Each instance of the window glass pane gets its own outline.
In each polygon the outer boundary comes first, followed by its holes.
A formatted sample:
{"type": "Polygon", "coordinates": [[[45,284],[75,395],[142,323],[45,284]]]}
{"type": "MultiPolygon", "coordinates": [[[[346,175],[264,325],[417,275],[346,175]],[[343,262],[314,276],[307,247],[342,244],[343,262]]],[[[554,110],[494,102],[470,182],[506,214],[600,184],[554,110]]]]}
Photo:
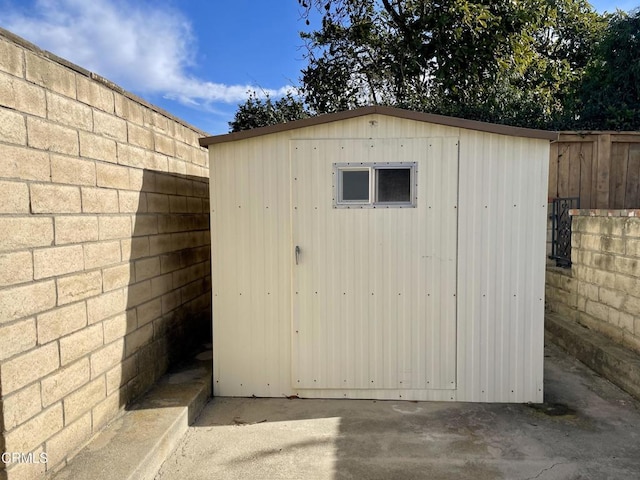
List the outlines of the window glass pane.
{"type": "Polygon", "coordinates": [[[376,201],[381,203],[396,202],[411,203],[411,168],[381,168],[376,170],[377,196],[376,201]]]}
{"type": "Polygon", "coordinates": [[[342,189],[340,201],[369,201],[369,170],[340,170],[342,189]]]}

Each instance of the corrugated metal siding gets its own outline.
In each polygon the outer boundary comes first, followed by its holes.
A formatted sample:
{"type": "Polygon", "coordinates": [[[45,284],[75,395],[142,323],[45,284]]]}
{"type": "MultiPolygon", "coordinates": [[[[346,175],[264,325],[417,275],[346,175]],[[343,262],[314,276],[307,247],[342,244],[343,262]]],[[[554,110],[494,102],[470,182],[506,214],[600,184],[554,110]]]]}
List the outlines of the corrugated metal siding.
{"type": "MultiPolygon", "coordinates": [[[[476,132],[378,115],[364,117],[210,147],[212,179],[212,228],[214,308],[214,394],[218,395],[247,396],[277,396],[295,394],[318,397],[399,398],[431,400],[494,401],[540,401],[542,397],[544,260],[545,216],[548,152],[548,142],[476,132]],[[457,390],[329,389],[300,390],[292,387],[292,305],[293,233],[291,229],[290,139],[375,138],[460,137],[460,187],[458,232],[457,341],[457,390]]],[[[393,373],[382,371],[377,378],[391,383],[393,373]]],[[[359,382],[354,361],[347,378],[359,382]]],[[[417,336],[411,338],[411,349],[418,348],[417,336]]],[[[407,349],[406,343],[399,342],[395,352],[407,349]]],[[[354,348],[348,360],[363,354],[354,348]]],[[[397,378],[408,378],[401,366],[397,378]]],[[[440,239],[448,244],[456,239],[440,239]]],[[[356,339],[353,330],[348,340],[356,339]]]]}
{"type": "Polygon", "coordinates": [[[458,299],[458,398],[471,401],[490,401],[511,402],[542,401],[543,357],[544,267],[546,205],[546,184],[548,164],[548,143],[540,141],[466,132],[461,141],[459,218],[458,299]]]}
{"type": "Polygon", "coordinates": [[[292,216],[294,245],[301,247],[300,263],[293,269],[293,386],[300,389],[343,389],[348,397],[351,389],[455,389],[455,310],[458,141],[455,137],[434,139],[292,140],[292,216]],[[332,188],[333,162],[417,162],[418,208],[333,209],[332,188]]]}

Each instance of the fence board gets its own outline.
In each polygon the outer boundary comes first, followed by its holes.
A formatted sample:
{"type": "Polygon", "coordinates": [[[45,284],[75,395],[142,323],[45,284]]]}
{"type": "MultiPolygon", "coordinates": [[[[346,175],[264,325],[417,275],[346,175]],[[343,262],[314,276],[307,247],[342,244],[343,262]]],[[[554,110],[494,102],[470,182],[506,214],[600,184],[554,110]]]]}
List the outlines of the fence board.
{"type": "Polygon", "coordinates": [[[611,147],[611,166],[610,187],[611,197],[610,201],[614,209],[620,209],[624,208],[625,203],[626,183],[626,179],[628,163],[629,147],[629,143],[613,143],[611,147]]]}
{"type": "Polygon", "coordinates": [[[597,145],[598,159],[598,168],[596,186],[596,208],[601,208],[605,209],[610,207],[610,182],[611,160],[611,147],[610,134],[603,134],[598,137],[597,145]]]}
{"type": "Polygon", "coordinates": [[[639,143],[629,145],[629,155],[627,172],[626,189],[625,201],[626,203],[625,208],[640,208],[640,143],[639,143]]]}
{"type": "Polygon", "coordinates": [[[593,162],[593,143],[580,143],[581,152],[580,165],[580,204],[581,208],[591,208],[592,196],[591,198],[593,175],[592,176],[593,162]]]}
{"type": "Polygon", "coordinates": [[[601,208],[605,209],[622,208],[631,209],[640,208],[640,132],[593,132],[579,133],[561,132],[558,141],[551,144],[550,155],[549,184],[549,198],[580,196],[581,208],[601,208]]]}

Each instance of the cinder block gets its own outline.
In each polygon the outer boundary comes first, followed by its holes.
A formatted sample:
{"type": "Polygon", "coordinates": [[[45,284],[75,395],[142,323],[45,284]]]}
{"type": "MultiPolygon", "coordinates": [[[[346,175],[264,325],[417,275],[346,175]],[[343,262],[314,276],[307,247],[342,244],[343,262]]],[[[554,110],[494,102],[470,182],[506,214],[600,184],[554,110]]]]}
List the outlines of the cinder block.
{"type": "Polygon", "coordinates": [[[137,316],[135,310],[125,312],[103,321],[104,338],[105,344],[124,337],[125,335],[134,331],[137,327],[137,316]]]}
{"type": "Polygon", "coordinates": [[[175,251],[180,249],[175,243],[172,239],[172,234],[163,234],[149,237],[150,255],[157,255],[166,253],[171,251],[175,251]]]}
{"type": "Polygon", "coordinates": [[[81,159],[56,155],[51,155],[51,180],[56,183],[60,183],[76,185],[81,185],[96,186],[96,169],[95,162],[81,159]]]}
{"type": "Polygon", "coordinates": [[[59,370],[41,381],[41,387],[43,407],[46,407],[56,402],[83,385],[89,382],[90,378],[90,364],[88,358],[84,358],[66,367],[59,370]]]}
{"type": "Polygon", "coordinates": [[[135,262],[135,277],[137,282],[160,275],[160,262],[159,257],[152,257],[139,260],[135,262]]]}
{"type": "Polygon", "coordinates": [[[132,123],[127,123],[128,135],[128,143],[135,146],[141,147],[145,149],[150,150],[154,149],[154,144],[153,133],[149,129],[142,127],[136,125],[132,123]]]}
{"type": "Polygon", "coordinates": [[[83,250],[81,245],[71,245],[73,246],[54,247],[35,250],[33,254],[34,268],[34,277],[36,280],[54,276],[58,276],[83,270],[84,268],[83,250]]]}
{"type": "Polygon", "coordinates": [[[125,338],[125,358],[129,357],[137,351],[143,346],[150,342],[153,336],[153,325],[149,323],[129,334],[125,338]]]}
{"type": "Polygon", "coordinates": [[[162,296],[162,311],[164,315],[172,311],[180,305],[181,302],[179,290],[174,290],[162,296]]]}
{"type": "Polygon", "coordinates": [[[622,309],[627,312],[633,316],[640,318],[640,291],[633,295],[626,295],[624,301],[622,305],[622,309]]]}
{"type": "Polygon", "coordinates": [[[187,171],[186,165],[185,161],[170,157],[168,160],[168,171],[172,173],[186,175],[187,171]]]}
{"type": "Polygon", "coordinates": [[[91,418],[91,413],[87,412],[86,414],[74,422],[70,424],[63,429],[46,442],[46,447],[49,465],[57,465],[64,461],[67,457],[72,455],[90,438],[92,433],[91,418]]]}
{"type": "Polygon", "coordinates": [[[166,173],[156,173],[152,175],[156,178],[154,178],[153,187],[154,185],[153,192],[156,193],[160,193],[164,194],[175,195],[177,187],[176,184],[176,176],[166,173]]]}
{"type": "Polygon", "coordinates": [[[37,342],[35,323],[34,319],[30,318],[19,322],[7,324],[0,324],[0,362],[17,354],[23,353],[35,347],[37,342]]]}
{"type": "Polygon", "coordinates": [[[115,109],[114,102],[114,93],[112,90],[97,83],[91,79],[83,76],[77,75],[77,100],[98,109],[99,109],[108,113],[114,113],[115,109]]]}
{"type": "Polygon", "coordinates": [[[25,180],[46,181],[50,181],[50,172],[49,157],[48,153],[11,145],[0,144],[0,177],[25,180]]]}
{"type": "Polygon", "coordinates": [[[144,121],[144,117],[143,113],[144,107],[138,103],[120,94],[115,93],[115,109],[117,115],[124,119],[142,126],[144,121]]]}
{"type": "Polygon", "coordinates": [[[5,142],[20,145],[26,145],[27,133],[24,116],[20,113],[0,107],[0,138],[5,142]]]}
{"type": "Polygon", "coordinates": [[[616,254],[625,254],[625,242],[623,238],[618,237],[602,236],[601,239],[601,247],[604,252],[616,254]]]}
{"type": "Polygon", "coordinates": [[[154,136],[154,140],[155,150],[160,153],[173,157],[175,156],[176,147],[175,146],[175,141],[170,137],[161,134],[155,133],[154,136]]]}
{"type": "Polygon", "coordinates": [[[126,306],[126,300],[123,289],[118,289],[87,300],[87,306],[88,320],[89,324],[93,324],[107,318],[111,317],[124,311],[126,306]]]}
{"type": "Polygon", "coordinates": [[[104,240],[120,238],[131,238],[131,216],[127,215],[125,216],[103,216],[99,217],[99,224],[100,240],[104,240]]]}
{"type": "Polygon", "coordinates": [[[144,124],[145,126],[149,127],[156,132],[172,135],[173,133],[173,122],[163,115],[150,109],[147,108],[143,110],[144,124]]]}
{"type": "Polygon", "coordinates": [[[161,298],[155,298],[155,299],[140,305],[137,307],[137,311],[138,327],[141,327],[161,317],[162,311],[161,298]]]}
{"type": "Polygon", "coordinates": [[[93,243],[83,245],[84,251],[84,260],[86,269],[90,269],[102,267],[119,263],[121,262],[121,257],[120,242],[116,241],[105,241],[107,242],[93,243]]]}
{"type": "Polygon", "coordinates": [[[31,252],[25,251],[20,252],[0,254],[0,287],[15,285],[33,280],[33,265],[31,252]]]}
{"type": "Polygon", "coordinates": [[[26,183],[16,182],[6,182],[0,181],[0,213],[29,213],[29,189],[26,183]]]}
{"type": "Polygon", "coordinates": [[[41,117],[46,117],[46,108],[45,91],[43,88],[36,86],[10,75],[4,73],[0,73],[0,104],[17,111],[22,112],[41,117]]]}
{"type": "Polygon", "coordinates": [[[63,305],[77,301],[97,295],[102,292],[102,275],[100,271],[84,273],[57,279],[56,281],[57,287],[58,305],[63,305]]]}
{"type": "Polygon", "coordinates": [[[83,328],[87,325],[87,314],[85,302],[79,302],[72,305],[56,309],[46,313],[38,315],[37,320],[38,343],[45,344],[53,340],[58,339],[83,328]]]}
{"type": "Polygon", "coordinates": [[[8,360],[0,365],[0,381],[3,397],[26,386],[34,381],[44,377],[58,368],[59,364],[58,344],[54,342],[44,346],[36,348],[28,352],[8,360]]]}
{"type": "Polygon", "coordinates": [[[186,178],[176,177],[176,194],[182,196],[191,197],[193,194],[193,182],[186,178]]]}
{"type": "Polygon", "coordinates": [[[604,305],[598,302],[591,301],[587,300],[585,309],[586,313],[601,321],[608,321],[608,308],[604,305]]]}
{"type": "Polygon", "coordinates": [[[89,107],[68,97],[59,95],[47,90],[47,108],[49,120],[63,125],[81,129],[91,132],[93,125],[92,109],[89,107]]]}
{"type": "Polygon", "coordinates": [[[10,42],[0,39],[0,58],[3,60],[0,63],[0,70],[7,72],[18,77],[24,77],[24,62],[23,49],[10,42]]]}
{"type": "Polygon", "coordinates": [[[121,190],[118,192],[119,208],[120,213],[145,213],[147,210],[146,194],[136,191],[127,191],[121,190]]]}
{"type": "Polygon", "coordinates": [[[28,145],[33,148],[42,150],[46,150],[67,155],[76,156],[79,154],[79,147],[78,132],[74,129],[51,122],[31,117],[27,117],[28,145]]]}
{"type": "Polygon", "coordinates": [[[122,363],[113,368],[106,373],[106,386],[108,395],[117,390],[136,376],[138,372],[137,367],[137,355],[134,355],[122,361],[122,363]]]}
{"type": "Polygon", "coordinates": [[[45,88],[72,98],[76,98],[76,88],[75,73],[60,65],[49,60],[27,51],[25,52],[26,66],[26,77],[29,81],[39,85],[45,88]]]}
{"type": "Polygon", "coordinates": [[[623,229],[624,233],[627,238],[635,238],[640,239],[640,217],[629,217],[624,220],[624,224],[623,229]]]}
{"type": "Polygon", "coordinates": [[[10,432],[5,434],[5,450],[11,452],[28,452],[32,451],[57,432],[61,430],[63,426],[63,414],[62,405],[58,403],[49,408],[10,432]]]}
{"type": "Polygon", "coordinates": [[[186,200],[187,205],[186,206],[188,212],[191,213],[201,213],[204,211],[203,208],[203,204],[202,199],[193,197],[187,197],[186,200]]]}
{"type": "Polygon", "coordinates": [[[159,221],[160,219],[158,215],[152,214],[147,215],[143,214],[140,214],[132,217],[133,227],[133,235],[136,236],[153,235],[159,233],[159,221]]]}
{"type": "Polygon", "coordinates": [[[124,120],[114,115],[101,112],[96,110],[94,113],[94,133],[122,142],[127,142],[127,122],[124,120]]]}
{"type": "Polygon", "coordinates": [[[614,285],[615,279],[615,273],[599,270],[593,270],[593,281],[590,283],[607,286],[608,285],[614,285]]]}
{"type": "Polygon", "coordinates": [[[58,245],[72,243],[83,243],[98,240],[98,216],[82,215],[80,216],[59,216],[55,218],[55,243],[58,245]]]}
{"type": "Polygon", "coordinates": [[[163,295],[173,289],[172,278],[171,272],[163,275],[151,279],[151,287],[152,297],[158,297],[163,295]]]}
{"type": "Polygon", "coordinates": [[[62,365],[66,365],[99,348],[103,343],[103,334],[102,325],[98,324],[86,328],[63,338],[59,340],[60,346],[60,356],[62,365]]]}
{"type": "Polygon", "coordinates": [[[121,240],[122,256],[122,261],[128,261],[143,257],[148,256],[150,251],[149,242],[149,237],[135,237],[131,239],[121,240]]]}
{"type": "Polygon", "coordinates": [[[20,319],[41,312],[45,311],[55,306],[56,300],[55,283],[52,281],[38,282],[0,290],[0,324],[20,319]]]}
{"type": "Polygon", "coordinates": [[[64,405],[65,423],[69,424],[86,412],[90,412],[91,409],[106,398],[105,376],[100,376],[68,396],[64,400],[64,405]]]}
{"type": "Polygon", "coordinates": [[[124,339],[119,339],[91,354],[91,374],[92,378],[95,378],[108,370],[112,367],[121,363],[124,357],[124,339]]]}
{"type": "Polygon", "coordinates": [[[115,141],[105,137],[82,131],[79,131],[79,149],[81,157],[105,161],[106,162],[117,163],[117,153],[115,141]]]}
{"type": "Polygon", "coordinates": [[[118,194],[117,190],[101,188],[81,187],[82,205],[82,211],[86,213],[118,213],[118,194]]]}
{"type": "Polygon", "coordinates": [[[614,256],[615,260],[615,271],[619,272],[619,273],[640,278],[640,259],[631,257],[627,257],[620,255],[616,255],[618,256],[614,256]]]}
{"type": "Polygon", "coordinates": [[[634,315],[621,312],[619,318],[619,327],[624,331],[628,333],[634,333],[634,322],[635,318],[634,315]]]}
{"type": "Polygon", "coordinates": [[[147,209],[149,213],[169,213],[169,196],[165,194],[147,193],[147,209]]]}
{"type": "Polygon", "coordinates": [[[148,188],[150,182],[154,181],[155,177],[151,175],[143,170],[136,168],[129,168],[130,184],[130,189],[138,192],[145,191],[153,191],[153,188],[148,188]]]}
{"type": "Polygon", "coordinates": [[[633,239],[631,238],[627,238],[626,241],[626,249],[625,251],[626,255],[631,256],[640,257],[640,240],[633,239]]]}
{"type": "Polygon", "coordinates": [[[54,184],[30,184],[31,198],[31,208],[33,213],[77,213],[81,211],[81,203],[80,192],[77,187],[56,185],[54,184]]]}
{"type": "Polygon", "coordinates": [[[104,269],[103,272],[103,288],[105,292],[128,286],[133,280],[133,275],[131,271],[132,269],[129,263],[124,264],[104,269]]]}
{"type": "Polygon", "coordinates": [[[96,431],[102,428],[110,421],[117,417],[121,412],[127,400],[126,395],[126,390],[124,387],[123,389],[116,391],[111,394],[104,400],[94,407],[92,411],[92,420],[94,431],[96,431]]]}
{"type": "Polygon", "coordinates": [[[141,304],[151,299],[151,282],[152,281],[149,280],[138,283],[129,286],[127,293],[127,308],[131,308],[141,304]]]}
{"type": "Polygon", "coordinates": [[[10,431],[27,420],[33,417],[42,411],[40,391],[40,383],[34,383],[28,387],[18,391],[11,395],[7,395],[3,397],[4,429],[10,431]]]}
{"type": "Polygon", "coordinates": [[[616,274],[614,282],[612,283],[616,289],[633,296],[638,295],[638,292],[640,292],[640,277],[632,277],[621,274],[616,274]]]}
{"type": "Polygon", "coordinates": [[[137,147],[122,143],[118,143],[117,149],[118,157],[118,162],[119,164],[142,169],[146,168],[151,170],[153,163],[151,153],[147,150],[137,147]]]}
{"type": "MultiPolygon", "coordinates": [[[[205,199],[209,199],[209,186],[208,179],[202,181],[193,180],[193,193],[195,197],[199,197],[205,199]]],[[[205,173],[208,175],[208,172],[205,173]]]]}
{"type": "Polygon", "coordinates": [[[169,198],[169,208],[170,212],[175,213],[188,213],[189,209],[187,205],[186,197],[170,195],[169,198]]]}
{"type": "Polygon", "coordinates": [[[99,163],[96,165],[97,179],[97,186],[104,187],[129,190],[129,168],[121,166],[103,163],[99,163]]]}

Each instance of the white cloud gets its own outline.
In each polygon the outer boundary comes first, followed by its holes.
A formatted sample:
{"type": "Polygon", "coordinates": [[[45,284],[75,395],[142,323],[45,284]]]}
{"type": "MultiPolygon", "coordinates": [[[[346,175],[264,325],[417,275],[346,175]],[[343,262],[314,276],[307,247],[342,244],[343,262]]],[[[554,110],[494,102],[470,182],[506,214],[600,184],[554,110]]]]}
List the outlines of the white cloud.
{"type": "MultiPolygon", "coordinates": [[[[34,12],[4,11],[2,22],[7,29],[29,40],[37,45],[140,94],[158,94],[191,106],[203,106],[213,102],[236,103],[246,100],[248,90],[256,90],[252,85],[227,85],[204,80],[189,74],[189,70],[194,64],[197,45],[189,22],[181,12],[164,5],[142,1],[120,0],[36,0],[34,12]]],[[[270,95],[276,97],[288,92],[292,87],[284,87],[277,90],[263,90],[270,95]]]]}

